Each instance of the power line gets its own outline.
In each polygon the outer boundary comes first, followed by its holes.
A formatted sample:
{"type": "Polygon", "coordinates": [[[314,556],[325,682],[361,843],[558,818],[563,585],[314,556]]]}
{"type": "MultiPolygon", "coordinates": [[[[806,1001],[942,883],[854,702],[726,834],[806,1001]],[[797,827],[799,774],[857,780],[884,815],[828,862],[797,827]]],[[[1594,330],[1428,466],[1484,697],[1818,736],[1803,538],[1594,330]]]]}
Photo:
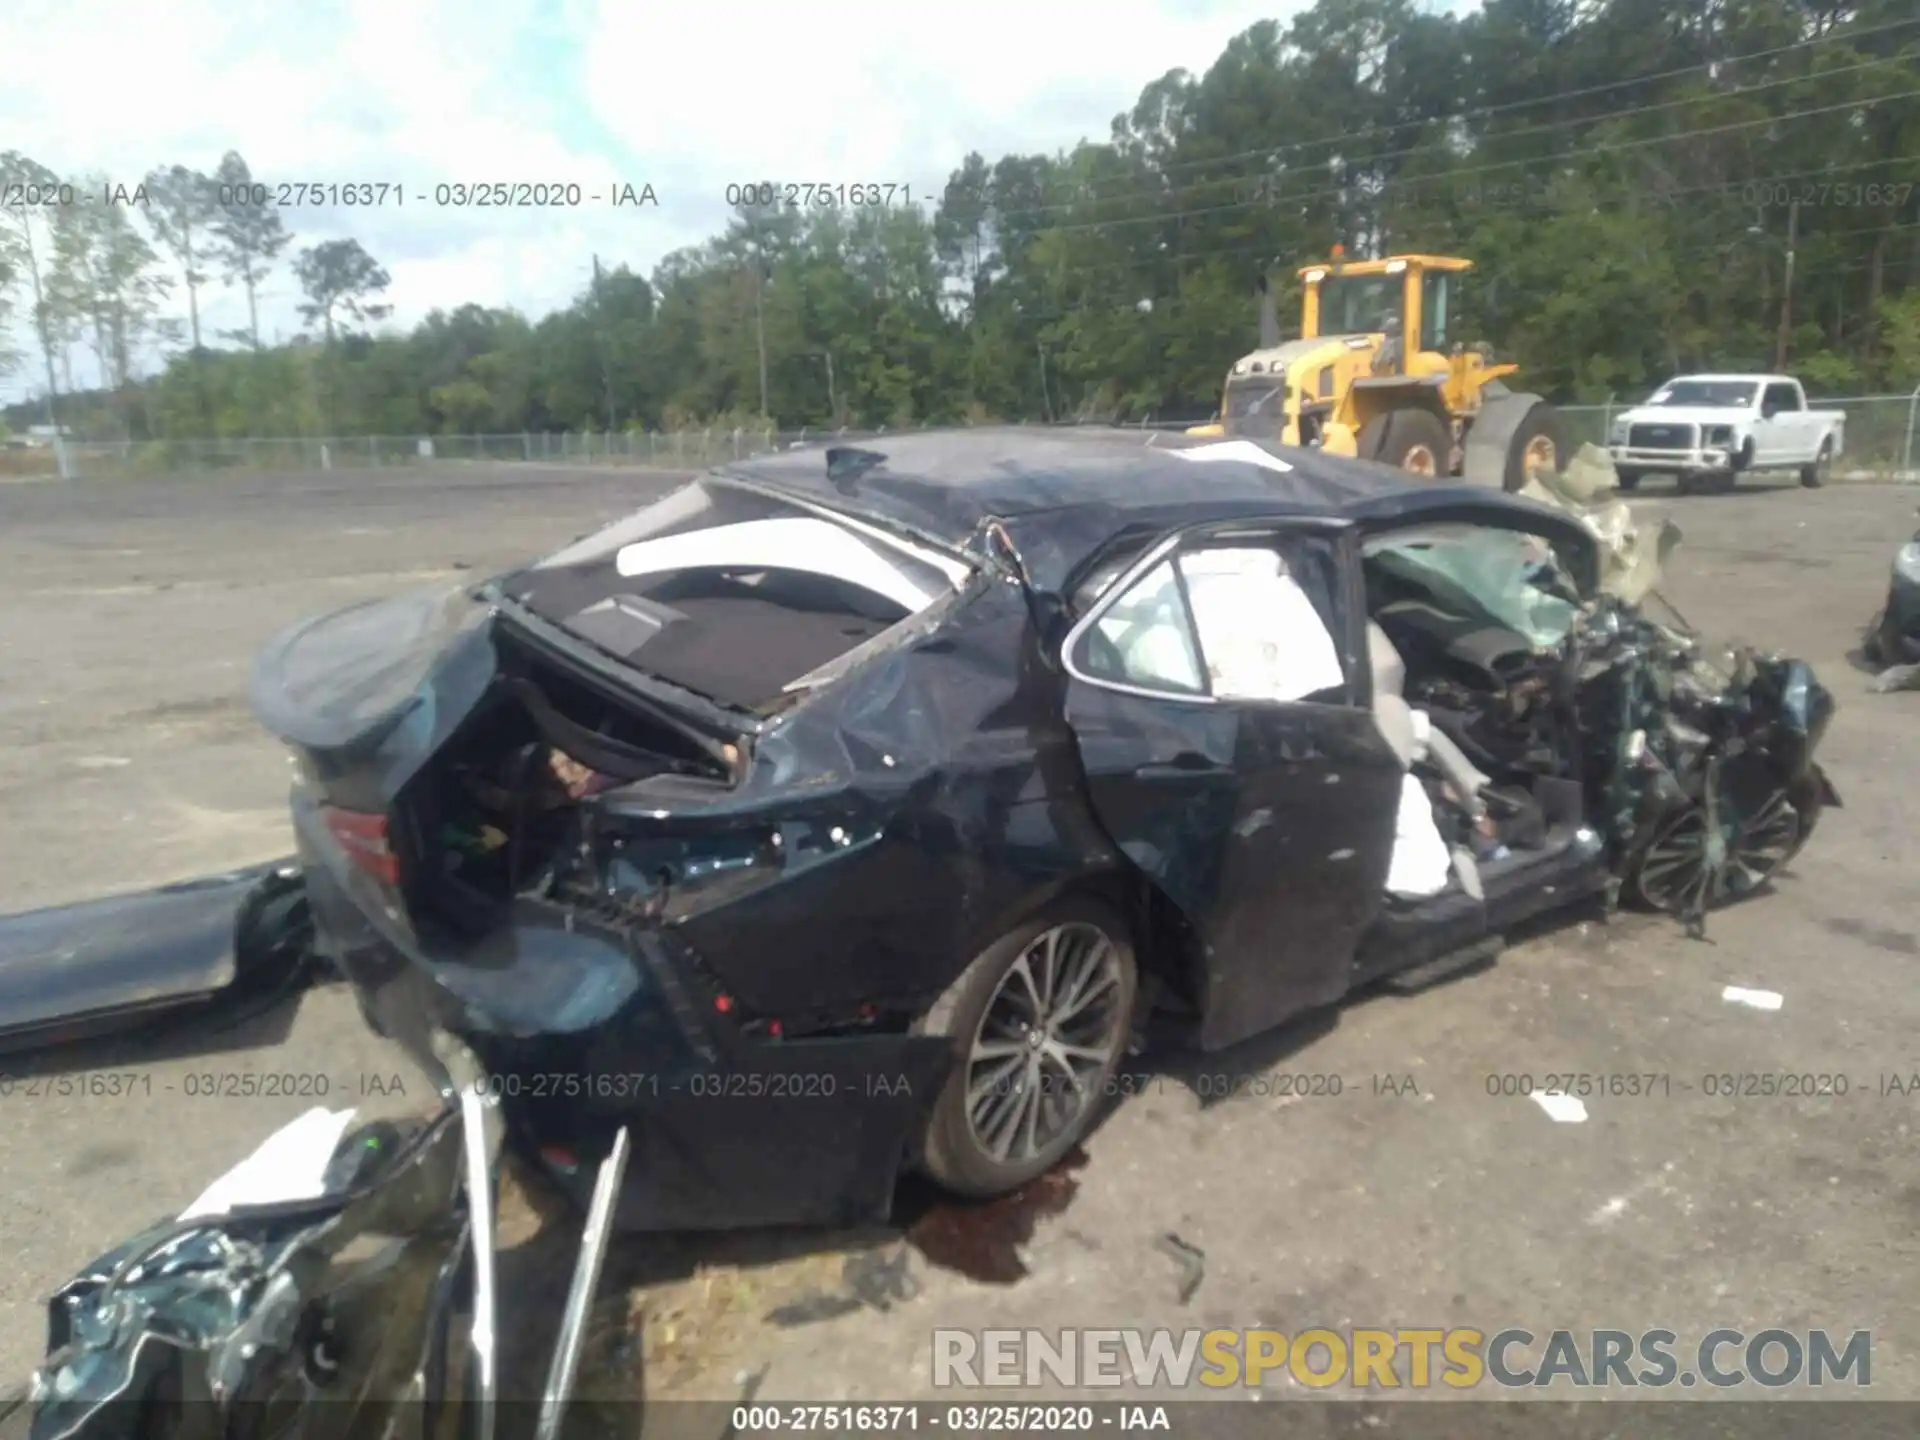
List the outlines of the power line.
{"type": "MultiPolygon", "coordinates": [[[[1570,116],[1503,131],[1493,138],[1506,142],[1573,126],[1593,126],[1652,113],[1752,96],[1759,92],[1868,69],[1907,64],[1916,57],[1904,54],[1888,57],[1879,57],[1810,74],[1781,77],[1733,90],[1649,103],[1599,116],[1570,116]]],[[[1256,177],[1239,173],[1167,188],[1145,186],[1121,193],[1085,196],[1075,200],[995,211],[995,219],[999,221],[1143,199],[1162,199],[1194,195],[1205,190],[1241,184],[1256,177]]],[[[1182,162],[1191,167],[1218,165],[1249,158],[1272,158],[1318,146],[1342,146],[1379,134],[1392,134],[1431,127],[1445,129],[1474,114],[1470,110],[1391,127],[1372,127],[1205,161],[1182,162]]],[[[1424,145],[1366,156],[1370,164],[1424,153],[1424,145]]],[[[1515,107],[1557,102],[1583,91],[1515,103],[1515,107]]],[[[1920,22],[1911,20],[1894,23],[1909,26],[1920,22]]],[[[1159,172],[1165,174],[1178,167],[1168,166],[1159,172]]]]}
{"type": "MultiPolygon", "coordinates": [[[[1239,257],[1272,256],[1273,246],[1262,244],[1242,244],[1144,260],[1121,262],[1090,262],[1049,268],[1035,272],[1042,283],[1080,276],[1129,276],[1170,262],[1176,267],[1175,280],[1189,278],[1191,272],[1184,268],[1190,264],[1206,265],[1239,257]]],[[[1117,313],[1137,309],[1137,301],[1119,297],[1090,307],[1084,304],[1061,310],[1019,312],[1021,318],[1038,322],[1067,318],[1091,308],[1117,313]]],[[[1689,260],[1710,256],[1726,256],[1746,247],[1739,240],[1685,247],[1658,246],[1661,254],[1672,259],[1689,260]]],[[[1817,239],[1920,230],[1920,220],[1883,227],[1873,226],[1838,232],[1815,232],[1799,237],[1802,250],[1817,239]]],[[[1842,265],[1824,265],[1818,274],[1852,273],[1870,266],[1870,256],[1842,265]]]]}
{"type": "MultiPolygon", "coordinates": [[[[1178,279],[1189,273],[1192,266],[1203,266],[1231,259],[1260,257],[1269,263],[1279,263],[1281,258],[1274,243],[1257,241],[1147,256],[1131,260],[1075,262],[1063,265],[1019,267],[1043,281],[1076,275],[1130,275],[1171,268],[1178,279]]],[[[1800,237],[1803,248],[1819,240],[1920,229],[1920,221],[1858,227],[1840,231],[1808,231],[1800,237]]],[[[1715,254],[1740,243],[1736,241],[1681,248],[1662,247],[1662,253],[1682,257],[1715,254]]],[[[1786,175],[1761,177],[1741,184],[1765,186],[1832,171],[1812,171],[1786,175]]],[[[1733,182],[1722,182],[1707,186],[1671,190],[1666,198],[1726,188],[1733,182]]],[[[1879,165],[1891,162],[1876,159],[1859,165],[1879,165]]]]}
{"type": "MultiPolygon", "coordinates": [[[[1131,316],[1146,321],[1153,311],[1139,309],[1137,304],[1120,301],[1092,306],[1083,304],[1043,310],[1020,310],[1015,318],[1026,323],[1040,325],[1097,314],[1118,318],[1131,316]]],[[[1870,269],[1870,261],[1860,260],[1843,265],[1823,267],[1821,277],[1861,274],[1870,269]]],[[[1252,330],[1253,312],[1249,308],[1247,329],[1252,330]]],[[[1252,349],[1249,341],[1245,348],[1252,349]]]]}
{"type": "MultiPolygon", "coordinates": [[[[1920,97],[1918,89],[1864,99],[1853,99],[1841,103],[1691,130],[1682,133],[1584,145],[1579,153],[1582,157],[1694,140],[1707,136],[1776,125],[1826,114],[1870,108],[1886,101],[1920,97]]],[[[1259,207],[1273,210],[1283,203],[1298,204],[1312,199],[1343,196],[1350,186],[1334,186],[1320,190],[1185,210],[1108,220],[1046,227],[1046,234],[1073,233],[1234,213],[1259,207]]],[[[1464,176],[1491,173],[1544,163],[1539,157],[1454,168],[1438,176],[1396,176],[1394,183],[1401,187],[1456,183],[1464,176]]]]}
{"type": "MultiPolygon", "coordinates": [[[[1811,180],[1920,160],[1920,156],[1879,157],[1800,171],[1753,176],[1738,180],[1725,180],[1661,190],[1654,203],[1661,209],[1680,197],[1720,192],[1761,190],[1796,181],[1811,180]]],[[[1265,241],[1237,242],[1225,248],[1162,253],[1116,264],[1121,267],[1147,267],[1223,255],[1249,255],[1265,252],[1278,262],[1277,246],[1265,241]]],[[[1401,185],[1439,184],[1451,177],[1444,176],[1394,182],[1401,185]]],[[[1528,214],[1556,213],[1518,205],[1509,208],[1528,214]]],[[[1067,268],[1099,267],[1103,262],[1080,262],[1067,268]]],[[[1907,187],[1920,198],[1920,183],[1907,187]]],[[[1389,203],[1399,197],[1391,193],[1381,196],[1389,203]]],[[[1486,210],[1510,207],[1483,207],[1479,218],[1484,218],[1486,210]]],[[[1813,231],[1816,236],[1835,232],[1813,231]]],[[[1741,204],[1754,204],[1743,196],[1741,204]]]]}

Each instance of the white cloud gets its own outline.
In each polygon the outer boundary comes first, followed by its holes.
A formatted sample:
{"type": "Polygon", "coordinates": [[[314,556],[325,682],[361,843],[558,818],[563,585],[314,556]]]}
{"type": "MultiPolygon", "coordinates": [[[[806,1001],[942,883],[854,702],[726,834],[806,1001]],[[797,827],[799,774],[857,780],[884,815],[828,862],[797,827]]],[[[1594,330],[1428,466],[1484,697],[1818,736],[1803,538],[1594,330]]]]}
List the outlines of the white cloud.
{"type": "Polygon", "coordinates": [[[955,163],[975,148],[992,160],[1008,150],[1048,151],[1084,138],[1105,139],[1113,116],[1131,108],[1144,84],[1175,67],[1204,71],[1232,36],[1258,20],[1300,7],[1266,0],[1229,0],[1186,6],[1129,0],[975,0],[932,21],[924,7],[881,0],[815,6],[748,0],[722,6],[636,6],[628,0],[599,0],[594,29],[598,38],[585,64],[585,100],[610,127],[640,143],[670,141],[679,165],[711,183],[765,177],[789,182],[896,181],[935,193],[955,163]]]}
{"type": "MultiPolygon", "coordinates": [[[[64,175],[97,172],[129,186],[156,165],[183,163],[211,170],[227,148],[240,150],[263,180],[397,182],[406,195],[399,208],[289,210],[296,246],[350,233],[388,267],[397,322],[470,300],[539,314],[563,304],[585,285],[593,255],[648,271],[669,250],[707,238],[726,220],[725,186],[750,180],[899,182],[930,202],[966,152],[1048,151],[1105,135],[1147,82],[1175,66],[1201,70],[1248,24],[1297,9],[1296,0],[1056,0],[980,0],[934,24],[919,7],[875,0],[798,7],[753,0],[724,5],[639,5],[630,0],[313,0],[298,6],[264,0],[14,0],[0,9],[0,55],[10,56],[0,94],[0,136],[64,175]],[[575,184],[604,196],[620,180],[655,185],[659,209],[456,210],[431,204],[436,184],[503,180],[575,184]]],[[[269,283],[261,320],[268,335],[296,330],[294,281],[283,267],[269,283]]],[[[200,297],[204,328],[213,332],[244,324],[244,296],[216,288],[200,297]]],[[[0,400],[18,399],[39,375],[33,362],[0,382],[0,400]]],[[[94,367],[76,355],[76,379],[92,380],[94,367]]]]}

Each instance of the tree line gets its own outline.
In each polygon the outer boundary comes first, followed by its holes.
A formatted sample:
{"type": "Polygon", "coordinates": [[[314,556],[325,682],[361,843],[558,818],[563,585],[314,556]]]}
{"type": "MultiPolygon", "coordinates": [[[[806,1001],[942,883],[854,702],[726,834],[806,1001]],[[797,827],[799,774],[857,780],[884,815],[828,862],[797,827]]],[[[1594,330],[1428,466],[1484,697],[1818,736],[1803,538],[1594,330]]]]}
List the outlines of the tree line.
{"type": "Polygon", "coordinates": [[[137,437],[508,432],[734,424],[893,426],[1006,419],[1199,418],[1211,409],[1228,364],[1255,342],[1255,277],[1270,276],[1284,323],[1298,300],[1296,269],[1329,253],[1450,252],[1477,262],[1453,329],[1521,363],[1525,383],[1567,403],[1630,395],[1683,368],[1772,369],[1778,350],[1817,392],[1910,389],[1920,377],[1920,17],[1905,0],[1496,0],[1464,17],[1424,13],[1407,0],[1321,0],[1287,24],[1261,22],[1234,38],[1204,75],[1173,71],[1149,83],[1107,136],[1058,155],[966,156],[934,206],[870,203],[739,205],[723,232],[638,274],[615,257],[567,307],[537,320],[478,303],[433,313],[406,333],[368,330],[389,315],[389,275],[354,239],[323,241],[293,256],[306,332],[287,345],[262,345],[255,295],[294,242],[237,153],[206,174],[176,164],[147,176],[145,205],[32,205],[30,196],[68,182],[14,151],[0,158],[0,302],[21,307],[34,343],[0,362],[28,368],[46,398],[5,412],[14,426],[58,416],[77,433],[137,437]],[[213,285],[244,289],[251,323],[242,331],[203,334],[199,305],[213,285]],[[76,389],[70,361],[93,354],[104,386],[76,389]]]}

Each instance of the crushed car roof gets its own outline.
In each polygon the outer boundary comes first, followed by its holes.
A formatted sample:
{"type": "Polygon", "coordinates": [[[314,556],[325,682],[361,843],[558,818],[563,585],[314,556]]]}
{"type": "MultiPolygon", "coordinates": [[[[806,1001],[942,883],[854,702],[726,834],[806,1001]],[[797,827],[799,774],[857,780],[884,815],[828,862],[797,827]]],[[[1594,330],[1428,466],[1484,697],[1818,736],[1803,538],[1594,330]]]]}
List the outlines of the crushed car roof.
{"type": "Polygon", "coordinates": [[[961,548],[990,520],[1002,520],[1036,583],[1050,589],[1121,532],[1262,515],[1311,515],[1365,518],[1430,515],[1467,504],[1477,510],[1510,512],[1559,531],[1570,524],[1561,512],[1490,489],[1419,481],[1384,465],[1255,441],[1109,428],[1047,429],[1007,426],[922,433],[795,449],[723,465],[717,473],[761,484],[825,506],[889,522],[961,548]],[[1179,451],[1212,451],[1204,461],[1182,458],[1179,451]]]}

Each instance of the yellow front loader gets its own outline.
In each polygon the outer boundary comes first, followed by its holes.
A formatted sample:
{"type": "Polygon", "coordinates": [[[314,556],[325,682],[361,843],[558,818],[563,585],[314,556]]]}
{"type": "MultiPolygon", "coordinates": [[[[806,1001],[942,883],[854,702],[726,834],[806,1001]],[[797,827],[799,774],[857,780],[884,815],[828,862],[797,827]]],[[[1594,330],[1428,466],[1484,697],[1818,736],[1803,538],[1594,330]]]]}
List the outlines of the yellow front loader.
{"type": "Polygon", "coordinates": [[[1261,347],[1236,361],[1225,382],[1217,420],[1187,433],[1253,436],[1377,461],[1434,478],[1454,476],[1515,491],[1534,469],[1563,470],[1571,454],[1558,413],[1539,396],[1510,390],[1503,380],[1519,367],[1493,363],[1485,346],[1466,346],[1452,336],[1456,280],[1473,266],[1466,259],[1414,254],[1348,262],[1337,246],[1328,262],[1302,268],[1301,339],[1283,343],[1267,282],[1261,281],[1261,347]]]}

